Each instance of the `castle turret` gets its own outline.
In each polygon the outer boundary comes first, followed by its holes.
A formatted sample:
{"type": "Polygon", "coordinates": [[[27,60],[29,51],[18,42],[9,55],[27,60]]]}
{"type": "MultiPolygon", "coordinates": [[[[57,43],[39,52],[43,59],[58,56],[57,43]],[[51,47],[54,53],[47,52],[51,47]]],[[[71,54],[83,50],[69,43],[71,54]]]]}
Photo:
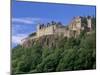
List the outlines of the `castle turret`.
{"type": "Polygon", "coordinates": [[[40,28],[40,24],[37,25],[37,30],[41,29],[40,28]]]}
{"type": "Polygon", "coordinates": [[[78,18],[77,16],[75,20],[77,29],[81,29],[81,17],[79,15],[78,18]]]}
{"type": "Polygon", "coordinates": [[[88,30],[92,30],[92,19],[89,15],[87,18],[87,27],[90,29],[88,30]]]}
{"type": "Polygon", "coordinates": [[[37,37],[39,37],[39,30],[41,29],[41,25],[39,23],[37,26],[37,37]]]}

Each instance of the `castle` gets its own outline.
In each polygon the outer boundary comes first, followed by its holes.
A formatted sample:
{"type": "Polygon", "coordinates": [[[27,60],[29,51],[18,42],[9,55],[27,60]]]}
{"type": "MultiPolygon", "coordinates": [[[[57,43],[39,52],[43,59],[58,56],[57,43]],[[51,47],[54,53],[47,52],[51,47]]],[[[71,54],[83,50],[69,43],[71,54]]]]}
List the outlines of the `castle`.
{"type": "Polygon", "coordinates": [[[70,24],[65,26],[63,25],[59,22],[57,23],[53,21],[50,23],[45,24],[47,25],[41,24],[37,25],[37,28],[36,35],[35,35],[31,37],[26,38],[21,41],[21,45],[22,44],[26,41],[30,39],[34,39],[47,35],[54,35],[68,37],[68,38],[71,37],[77,37],[80,33],[80,32],[84,30],[88,32],[90,32],[92,29],[92,17],[90,16],[85,17],[77,16],[78,17],[74,17],[70,23],[70,24]]]}

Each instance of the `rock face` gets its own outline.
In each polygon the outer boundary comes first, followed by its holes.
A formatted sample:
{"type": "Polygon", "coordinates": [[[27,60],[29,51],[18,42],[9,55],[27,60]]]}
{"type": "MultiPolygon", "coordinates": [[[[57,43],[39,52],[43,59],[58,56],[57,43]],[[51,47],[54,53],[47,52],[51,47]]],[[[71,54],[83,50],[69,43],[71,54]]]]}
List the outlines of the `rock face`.
{"type": "Polygon", "coordinates": [[[59,41],[60,36],[62,39],[63,37],[62,36],[52,35],[44,35],[46,36],[42,36],[38,38],[32,39],[27,39],[27,40],[23,42],[22,46],[25,47],[32,47],[32,45],[39,44],[43,46],[44,47],[49,47],[50,48],[57,45],[56,42],[59,41]]]}
{"type": "Polygon", "coordinates": [[[29,47],[37,43],[38,41],[39,43],[40,44],[45,45],[49,47],[55,44],[52,42],[56,42],[56,39],[59,37],[65,37],[69,38],[72,37],[76,37],[80,35],[81,31],[85,31],[90,32],[91,31],[93,27],[92,26],[92,17],[83,17],[77,16],[79,17],[74,17],[69,25],[65,26],[60,23],[53,22],[46,25],[42,24],[43,25],[38,25],[37,27],[37,31],[33,34],[35,35],[31,34],[33,35],[29,37],[22,40],[21,45],[24,47],[29,47]]]}

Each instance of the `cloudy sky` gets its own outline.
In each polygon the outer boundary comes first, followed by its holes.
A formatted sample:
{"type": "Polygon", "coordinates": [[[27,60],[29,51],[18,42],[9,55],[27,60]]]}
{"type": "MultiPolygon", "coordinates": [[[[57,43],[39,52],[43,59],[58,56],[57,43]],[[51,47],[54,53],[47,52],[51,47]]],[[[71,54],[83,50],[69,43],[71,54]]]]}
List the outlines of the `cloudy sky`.
{"type": "Polygon", "coordinates": [[[19,42],[20,44],[20,40],[26,37],[31,33],[36,31],[36,27],[38,23],[45,23],[49,22],[53,20],[53,21],[57,21],[57,22],[59,21],[66,25],[69,23],[74,16],[95,16],[95,6],[86,6],[78,5],[62,4],[56,4],[44,3],[28,2],[21,2],[13,0],[12,1],[12,9],[11,7],[12,11],[12,47],[15,47],[19,42]]]}

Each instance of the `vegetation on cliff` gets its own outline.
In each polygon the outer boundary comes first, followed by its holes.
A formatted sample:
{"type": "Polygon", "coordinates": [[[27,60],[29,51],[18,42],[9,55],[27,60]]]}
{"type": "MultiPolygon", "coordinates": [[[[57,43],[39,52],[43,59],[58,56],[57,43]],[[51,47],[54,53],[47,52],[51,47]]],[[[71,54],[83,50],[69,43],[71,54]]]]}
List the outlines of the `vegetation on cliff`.
{"type": "Polygon", "coordinates": [[[21,46],[20,45],[15,48],[12,49],[12,73],[16,73],[14,74],[21,73],[35,73],[48,72],[63,71],[80,70],[95,69],[96,67],[96,34],[94,29],[91,33],[87,34],[85,33],[87,32],[81,32],[80,36],[76,37],[78,38],[71,37],[73,38],[61,37],[56,37],[52,36],[47,37],[49,36],[40,37],[42,38],[38,40],[40,41],[34,41],[37,42],[33,45],[30,45],[32,46],[26,48],[21,46]]]}

